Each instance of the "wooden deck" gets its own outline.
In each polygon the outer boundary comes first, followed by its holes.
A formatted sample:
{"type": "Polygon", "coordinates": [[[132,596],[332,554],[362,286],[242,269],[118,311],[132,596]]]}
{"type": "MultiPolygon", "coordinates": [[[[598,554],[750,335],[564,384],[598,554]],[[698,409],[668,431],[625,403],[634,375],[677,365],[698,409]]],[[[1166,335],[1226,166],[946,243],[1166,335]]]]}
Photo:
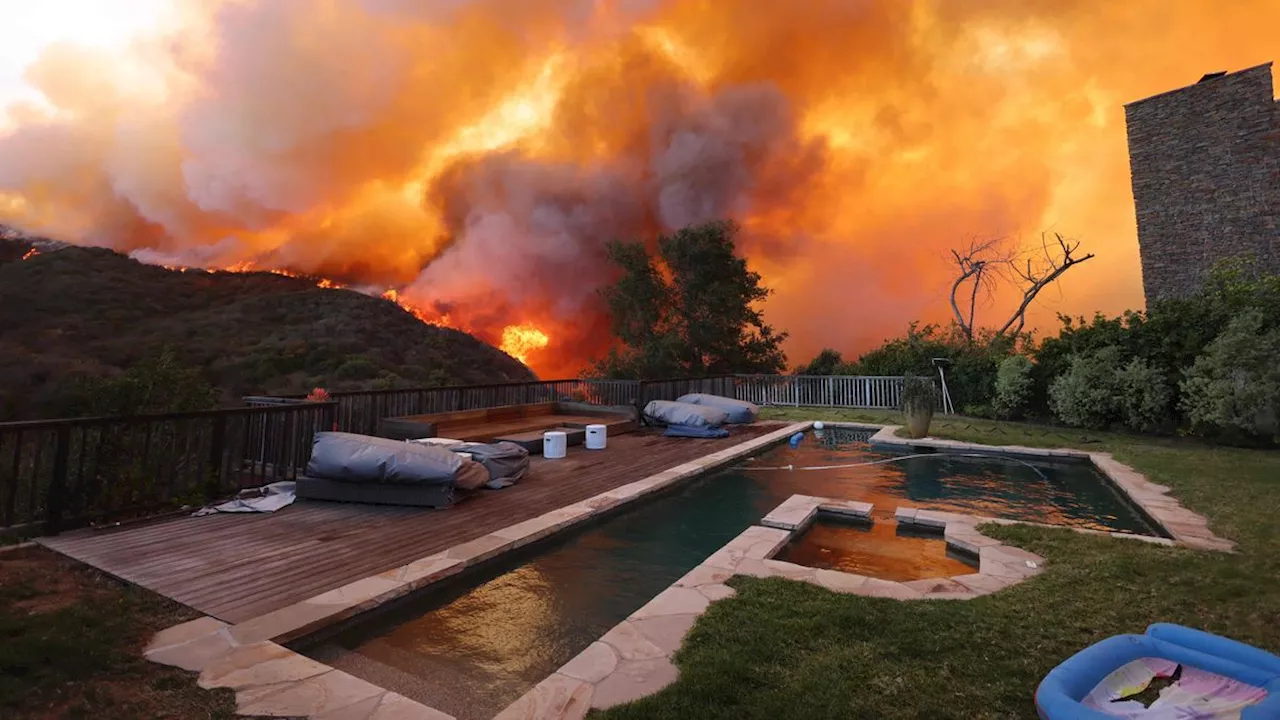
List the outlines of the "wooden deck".
{"type": "Polygon", "coordinates": [[[113,530],[88,530],[45,539],[45,545],[117,577],[149,589],[226,622],[237,623],[476,538],[493,531],[579,501],[778,429],[781,424],[765,423],[735,428],[729,438],[713,440],[669,439],[649,430],[610,438],[608,450],[600,453],[572,447],[564,460],[550,461],[535,456],[528,476],[519,484],[500,491],[483,491],[450,508],[439,510],[302,501],[273,514],[217,514],[197,518],[186,517],[113,530]]]}

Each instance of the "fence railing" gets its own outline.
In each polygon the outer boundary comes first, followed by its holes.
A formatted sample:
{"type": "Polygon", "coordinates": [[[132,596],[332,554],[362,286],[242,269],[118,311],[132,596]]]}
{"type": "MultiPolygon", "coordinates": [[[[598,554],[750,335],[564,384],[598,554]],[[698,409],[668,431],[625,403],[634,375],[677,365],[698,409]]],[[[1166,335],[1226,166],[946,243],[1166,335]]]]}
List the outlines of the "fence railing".
{"type": "Polygon", "coordinates": [[[703,378],[652,380],[638,382],[637,405],[641,408],[651,400],[674,400],[683,395],[691,393],[707,393],[734,397],[736,392],[734,378],[729,375],[703,378]]]}
{"type": "MultiPolygon", "coordinates": [[[[340,431],[364,434],[375,434],[380,421],[385,418],[434,413],[482,409],[513,405],[561,401],[573,401],[601,405],[634,405],[639,399],[645,383],[627,380],[570,379],[532,382],[522,382],[482,385],[339,392],[330,393],[331,400],[336,403],[336,426],[340,431]]],[[[283,403],[304,403],[303,396],[280,397],[252,396],[243,399],[249,406],[277,406],[283,403]]]]}
{"type": "Polygon", "coordinates": [[[761,405],[832,407],[876,409],[895,409],[901,406],[903,378],[895,376],[806,376],[738,375],[735,379],[735,397],[761,405]]]}
{"type": "Polygon", "coordinates": [[[309,458],[313,433],[332,427],[337,403],[327,402],[240,408],[184,413],[0,423],[0,532],[55,533],[62,529],[95,521],[202,502],[279,480],[293,479],[309,458]]]}
{"type": "Polygon", "coordinates": [[[328,402],[310,402],[301,397],[245,397],[248,407],[187,413],[0,423],[0,533],[36,531],[54,533],[65,527],[188,503],[193,504],[278,480],[294,479],[307,463],[315,431],[333,429],[373,435],[384,418],[555,401],[575,401],[601,405],[644,405],[654,399],[672,400],[691,391],[724,395],[764,405],[895,408],[901,404],[902,377],[737,375],[689,379],[665,379],[641,381],[576,379],[469,386],[334,392],[328,402]]]}

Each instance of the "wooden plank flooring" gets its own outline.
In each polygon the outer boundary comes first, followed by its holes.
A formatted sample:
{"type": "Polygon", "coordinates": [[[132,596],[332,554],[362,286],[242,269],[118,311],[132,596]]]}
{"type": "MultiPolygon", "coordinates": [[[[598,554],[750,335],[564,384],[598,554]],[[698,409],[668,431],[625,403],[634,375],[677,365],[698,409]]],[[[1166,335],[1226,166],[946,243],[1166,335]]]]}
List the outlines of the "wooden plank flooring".
{"type": "Polygon", "coordinates": [[[43,540],[47,546],[117,577],[140,585],[226,622],[240,622],[473,539],[493,531],[579,501],[777,429],[781,424],[762,424],[735,428],[730,438],[713,440],[669,439],[648,431],[610,437],[608,450],[600,453],[572,447],[566,459],[551,462],[536,456],[525,480],[502,491],[483,491],[450,508],[442,510],[302,501],[273,514],[217,514],[197,518],[185,517],[109,531],[88,530],[43,540]]]}

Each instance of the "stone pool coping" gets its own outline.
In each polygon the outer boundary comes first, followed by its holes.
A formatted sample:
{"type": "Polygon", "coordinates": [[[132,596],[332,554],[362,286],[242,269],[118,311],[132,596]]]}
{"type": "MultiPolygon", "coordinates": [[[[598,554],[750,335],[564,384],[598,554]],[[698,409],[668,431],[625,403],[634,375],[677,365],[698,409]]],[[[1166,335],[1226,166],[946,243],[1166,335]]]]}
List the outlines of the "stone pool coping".
{"type": "Polygon", "coordinates": [[[159,632],[143,653],[148,660],[200,673],[198,684],[203,688],[227,687],[236,691],[237,714],[305,717],[328,720],[450,720],[452,716],[294,652],[282,645],[422,588],[507,552],[558,533],[625,504],[731,463],[809,428],[810,421],[781,425],[779,429],[656,474],[510,526],[393,569],[354,582],[235,625],[205,616],[159,632]]]}
{"type": "Polygon", "coordinates": [[[1234,551],[1234,542],[1218,536],[1210,530],[1205,517],[1186,508],[1174,497],[1169,495],[1171,487],[1150,482],[1142,473],[1118,461],[1110,453],[1085,451],[1070,449],[1047,449],[1014,445],[996,446],[934,438],[912,439],[896,436],[901,425],[873,426],[855,423],[825,423],[831,427],[850,427],[862,429],[880,428],[870,439],[871,444],[930,447],[939,449],[966,450],[987,454],[996,453],[1037,458],[1077,458],[1089,461],[1139,508],[1179,545],[1195,549],[1228,552],[1234,551]]]}
{"type": "Polygon", "coordinates": [[[605,709],[650,695],[675,682],[679,674],[671,659],[694,624],[713,602],[737,594],[725,583],[731,576],[777,577],[814,584],[835,592],[895,600],[968,600],[1001,590],[1043,572],[1045,558],[981,534],[976,528],[990,518],[901,507],[895,511],[895,522],[932,528],[940,532],[947,545],[978,557],[979,571],[962,575],[901,582],[773,560],[773,556],[792,538],[804,532],[820,513],[870,520],[872,504],[804,495],[792,495],[755,525],[748,528],[499,714],[494,720],[579,720],[591,709],[605,709]]]}
{"type": "MultiPolygon", "coordinates": [[[[235,689],[239,714],[305,716],[325,720],[448,720],[452,716],[289,650],[282,645],[448,577],[503,553],[552,535],[639,498],[726,465],[809,428],[812,422],[800,422],[584,500],[233,626],[206,616],[158,633],[144,653],[148,659],[200,673],[200,687],[235,689]]],[[[814,583],[838,592],[897,599],[967,599],[995,591],[1041,572],[1044,559],[976,532],[976,524],[1035,524],[899,506],[894,521],[942,530],[946,543],[979,557],[979,572],[950,578],[900,583],[776,561],[771,557],[820,512],[866,518],[873,509],[868,503],[795,495],[730,542],[500,713],[496,720],[582,717],[592,707],[607,707],[655,692],[677,679],[670,659],[695,621],[711,602],[735,594],[723,581],[735,574],[785,578],[814,583]]],[[[824,426],[872,431],[871,444],[919,446],[1045,458],[1068,457],[1089,460],[1174,539],[1080,529],[1074,531],[1201,549],[1230,551],[1234,544],[1211,533],[1204,518],[1182,507],[1169,491],[1104,453],[1011,446],[995,446],[929,438],[916,440],[896,437],[898,427],[830,421],[824,426]]]]}

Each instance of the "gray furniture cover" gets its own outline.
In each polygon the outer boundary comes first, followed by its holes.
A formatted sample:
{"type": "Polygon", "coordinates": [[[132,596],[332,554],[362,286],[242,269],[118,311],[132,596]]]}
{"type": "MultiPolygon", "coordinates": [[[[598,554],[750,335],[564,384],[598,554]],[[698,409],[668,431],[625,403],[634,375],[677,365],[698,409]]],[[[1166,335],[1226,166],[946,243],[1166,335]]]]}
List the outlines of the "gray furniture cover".
{"type": "Polygon", "coordinates": [[[755,422],[759,413],[759,407],[752,403],[714,394],[692,393],[678,397],[677,402],[720,408],[728,412],[728,422],[738,424],[745,424],[755,422]]]}
{"type": "Polygon", "coordinates": [[[450,484],[424,485],[400,484],[374,484],[356,483],[303,476],[299,476],[296,481],[296,498],[303,499],[370,504],[439,508],[450,507],[454,501],[454,487],[450,484]]]}
{"type": "Polygon", "coordinates": [[[315,433],[312,453],[306,469],[306,476],[344,482],[425,485],[453,485],[463,465],[464,458],[446,448],[349,433],[327,431],[315,433]]]}
{"type": "Polygon", "coordinates": [[[645,405],[644,416],[660,425],[679,425],[695,427],[718,427],[728,422],[728,413],[723,409],[706,405],[697,405],[688,403],[654,400],[645,405]]]}
{"type": "Polygon", "coordinates": [[[320,432],[314,437],[312,455],[304,475],[296,479],[297,498],[349,502],[430,507],[446,507],[454,503],[454,488],[475,489],[489,481],[489,474],[479,463],[441,447],[339,432],[320,432]]]}
{"type": "Polygon", "coordinates": [[[514,442],[497,442],[489,444],[483,443],[467,442],[446,446],[449,451],[469,456],[484,467],[489,476],[484,486],[494,489],[504,488],[523,478],[530,465],[530,454],[528,450],[514,442]]]}

